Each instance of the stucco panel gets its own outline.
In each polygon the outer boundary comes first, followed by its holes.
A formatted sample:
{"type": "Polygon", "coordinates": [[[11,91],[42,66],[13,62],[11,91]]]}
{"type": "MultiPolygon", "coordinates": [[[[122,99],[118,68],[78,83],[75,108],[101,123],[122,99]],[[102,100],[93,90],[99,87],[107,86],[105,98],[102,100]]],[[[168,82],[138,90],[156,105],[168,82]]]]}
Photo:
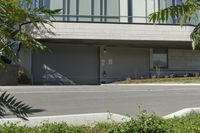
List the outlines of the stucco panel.
{"type": "Polygon", "coordinates": [[[49,29],[53,34],[46,33],[42,32],[40,33],[35,30],[34,32],[36,37],[38,38],[45,39],[49,38],[56,39],[95,39],[114,40],[147,40],[168,41],[190,41],[190,33],[192,32],[193,28],[192,26],[180,27],[178,24],[177,26],[171,25],[155,25],[133,24],[117,24],[95,23],[73,23],[59,22],[55,22],[53,23],[54,27],[49,27],[47,26],[49,29]]]}
{"type": "Polygon", "coordinates": [[[189,50],[173,49],[169,49],[168,53],[169,59],[169,69],[176,70],[200,70],[200,50],[189,50]]]}
{"type": "Polygon", "coordinates": [[[112,82],[113,81],[120,80],[124,80],[129,77],[134,78],[141,78],[142,76],[147,77],[149,76],[149,49],[147,48],[141,48],[121,47],[106,47],[104,48],[102,48],[101,59],[101,65],[102,81],[112,82]],[[105,50],[106,48],[106,53],[105,54],[105,50]]]}

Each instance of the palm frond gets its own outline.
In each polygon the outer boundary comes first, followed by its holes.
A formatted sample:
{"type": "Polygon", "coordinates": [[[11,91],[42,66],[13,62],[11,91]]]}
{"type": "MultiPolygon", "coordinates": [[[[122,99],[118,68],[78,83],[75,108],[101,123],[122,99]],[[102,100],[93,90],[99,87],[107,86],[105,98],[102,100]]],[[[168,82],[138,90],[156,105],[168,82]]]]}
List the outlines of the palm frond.
{"type": "Polygon", "coordinates": [[[182,25],[186,23],[186,22],[192,20],[190,19],[195,19],[196,15],[196,13],[197,9],[192,5],[194,4],[188,4],[184,3],[181,5],[171,6],[167,8],[161,10],[157,12],[153,13],[149,15],[149,21],[155,23],[161,21],[163,22],[168,20],[169,18],[173,18],[178,20],[178,24],[179,23],[182,25]]]}
{"type": "MultiPolygon", "coordinates": [[[[156,23],[157,22],[162,21],[162,22],[166,21],[170,18],[177,19],[177,22],[182,26],[187,23],[198,18],[200,16],[196,14],[200,9],[200,0],[186,0],[186,2],[185,2],[180,5],[179,5],[168,7],[157,12],[150,14],[149,17],[150,22],[156,23]]],[[[190,36],[192,41],[192,46],[194,50],[195,48],[195,47],[200,45],[200,24],[198,24],[194,29],[190,36]]]]}
{"type": "Polygon", "coordinates": [[[200,46],[200,22],[194,29],[190,36],[190,37],[192,40],[192,48],[194,49],[198,46],[200,46]]]}
{"type": "Polygon", "coordinates": [[[13,96],[10,94],[6,92],[3,92],[0,96],[0,117],[4,117],[6,112],[6,108],[7,109],[11,112],[16,116],[19,118],[26,120],[27,120],[28,114],[30,114],[30,110],[31,108],[30,106],[25,104],[21,101],[19,101],[14,97],[16,96],[13,96]]]}

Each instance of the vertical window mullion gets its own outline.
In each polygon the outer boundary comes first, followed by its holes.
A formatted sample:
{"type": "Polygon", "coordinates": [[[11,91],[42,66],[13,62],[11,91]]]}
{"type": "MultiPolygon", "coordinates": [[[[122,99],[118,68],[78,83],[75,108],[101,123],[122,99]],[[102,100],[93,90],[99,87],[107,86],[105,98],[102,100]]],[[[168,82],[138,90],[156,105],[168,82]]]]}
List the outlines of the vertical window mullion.
{"type": "Polygon", "coordinates": [[[102,15],[103,17],[103,0],[100,0],[100,14],[101,18],[100,16],[100,22],[104,21],[103,20],[102,15]]]}
{"type": "Polygon", "coordinates": [[[118,5],[119,11],[118,15],[119,13],[119,22],[121,22],[121,14],[120,11],[121,13],[120,5],[120,3],[121,5],[120,0],[118,0],[118,5]]]}
{"type": "MultiPolygon", "coordinates": [[[[176,5],[175,0],[172,0],[173,7],[174,6],[176,5]]],[[[177,23],[176,22],[175,18],[173,16],[172,20],[173,18],[173,24],[177,23]]]]}
{"type": "Polygon", "coordinates": [[[91,15],[91,20],[93,23],[94,19],[94,0],[91,0],[91,13],[92,17],[91,15]]]}
{"type": "MultiPolygon", "coordinates": [[[[158,10],[159,12],[161,8],[160,7],[160,0],[158,0],[158,10]]],[[[157,22],[160,23],[160,20],[157,22]]]]}
{"type": "Polygon", "coordinates": [[[132,0],[128,0],[128,23],[132,23],[133,18],[132,17],[132,11],[133,13],[132,6],[132,0]]]}
{"type": "Polygon", "coordinates": [[[79,19],[79,15],[78,17],[79,13],[79,0],[76,0],[76,13],[77,17],[76,15],[76,21],[80,20],[79,19]]]}
{"type": "Polygon", "coordinates": [[[66,15],[65,17],[66,13],[66,0],[63,0],[63,21],[67,20],[66,19],[66,15]]]}
{"type": "Polygon", "coordinates": [[[107,21],[107,0],[104,0],[104,19],[106,23],[107,21]]]}
{"type": "Polygon", "coordinates": [[[67,21],[71,20],[70,19],[70,0],[67,0],[67,21]]]}
{"type": "Polygon", "coordinates": [[[145,0],[145,12],[146,22],[146,24],[148,20],[147,19],[147,10],[148,6],[147,8],[148,4],[147,6],[147,0],[145,0]]]}

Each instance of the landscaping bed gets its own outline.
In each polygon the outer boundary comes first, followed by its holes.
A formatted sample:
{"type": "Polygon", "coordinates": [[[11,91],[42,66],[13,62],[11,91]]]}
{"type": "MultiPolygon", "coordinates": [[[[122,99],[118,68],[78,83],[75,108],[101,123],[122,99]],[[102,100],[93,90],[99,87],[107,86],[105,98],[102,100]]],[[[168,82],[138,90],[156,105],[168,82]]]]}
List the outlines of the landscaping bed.
{"type": "Polygon", "coordinates": [[[179,84],[184,83],[200,83],[200,77],[175,77],[173,78],[162,78],[146,79],[138,79],[132,80],[130,79],[122,81],[115,82],[115,83],[120,84],[132,84],[147,83],[181,83],[179,84]]]}
{"type": "Polygon", "coordinates": [[[140,115],[136,118],[131,120],[131,121],[123,123],[103,123],[95,124],[88,126],[73,126],[62,123],[44,124],[40,126],[35,127],[19,126],[13,124],[9,124],[1,126],[0,127],[0,132],[3,133],[200,133],[200,114],[198,113],[191,113],[186,116],[179,118],[168,119],[164,119],[155,115],[148,115],[144,114],[140,115]]]}

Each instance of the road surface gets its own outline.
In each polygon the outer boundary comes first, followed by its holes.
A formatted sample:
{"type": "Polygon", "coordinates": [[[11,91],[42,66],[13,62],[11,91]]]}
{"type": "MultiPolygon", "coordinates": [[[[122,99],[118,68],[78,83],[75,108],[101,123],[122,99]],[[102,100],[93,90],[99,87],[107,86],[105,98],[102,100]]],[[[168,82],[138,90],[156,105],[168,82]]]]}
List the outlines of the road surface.
{"type": "MultiPolygon", "coordinates": [[[[191,107],[200,107],[200,85],[182,85],[178,86],[174,85],[104,85],[100,86],[26,86],[0,87],[3,90],[5,90],[15,95],[19,99],[24,101],[33,107],[31,116],[41,116],[62,115],[75,114],[92,113],[96,113],[109,112],[116,113],[124,115],[128,114],[132,116],[138,115],[140,111],[145,110],[150,113],[155,113],[161,116],[166,115],[184,108],[191,107]]],[[[8,117],[13,117],[12,115],[8,115],[8,117]]]]}

